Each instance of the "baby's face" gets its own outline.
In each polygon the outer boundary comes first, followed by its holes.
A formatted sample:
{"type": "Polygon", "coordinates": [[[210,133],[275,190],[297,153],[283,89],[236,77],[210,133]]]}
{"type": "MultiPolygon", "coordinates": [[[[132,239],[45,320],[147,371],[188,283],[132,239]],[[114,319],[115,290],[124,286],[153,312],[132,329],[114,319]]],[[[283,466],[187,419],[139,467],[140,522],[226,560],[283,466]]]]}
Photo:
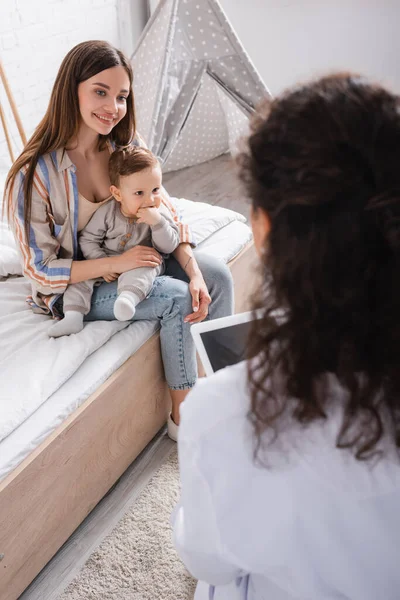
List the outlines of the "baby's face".
{"type": "Polygon", "coordinates": [[[151,207],[159,208],[161,199],[160,193],[162,182],[162,176],[161,169],[158,165],[134,174],[120,178],[119,194],[112,192],[114,196],[121,204],[121,210],[125,217],[135,217],[139,209],[151,207]]]}

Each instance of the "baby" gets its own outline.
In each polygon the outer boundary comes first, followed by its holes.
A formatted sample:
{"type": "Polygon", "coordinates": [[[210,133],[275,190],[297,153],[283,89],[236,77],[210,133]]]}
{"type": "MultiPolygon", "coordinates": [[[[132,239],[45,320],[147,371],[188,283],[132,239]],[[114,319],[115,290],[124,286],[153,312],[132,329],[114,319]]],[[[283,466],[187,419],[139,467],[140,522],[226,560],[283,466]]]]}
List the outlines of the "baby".
{"type": "MultiPolygon", "coordinates": [[[[161,168],[155,156],[147,149],[132,146],[126,149],[117,150],[111,155],[109,166],[112,199],[99,207],[80,234],[79,243],[83,256],[87,259],[94,259],[117,255],[137,245],[153,247],[163,255],[172,253],[179,244],[179,234],[173,216],[164,203],[160,203],[160,193],[162,182],[161,168]]],[[[131,320],[134,316],[137,304],[147,296],[152,288],[155,278],[165,271],[164,259],[158,267],[139,267],[118,275],[118,296],[114,305],[114,316],[121,321],[131,320]]],[[[63,295],[63,306],[64,318],[53,325],[49,333],[50,337],[58,337],[82,331],[84,315],[89,313],[94,285],[105,280],[101,278],[69,285],[63,295]]]]}

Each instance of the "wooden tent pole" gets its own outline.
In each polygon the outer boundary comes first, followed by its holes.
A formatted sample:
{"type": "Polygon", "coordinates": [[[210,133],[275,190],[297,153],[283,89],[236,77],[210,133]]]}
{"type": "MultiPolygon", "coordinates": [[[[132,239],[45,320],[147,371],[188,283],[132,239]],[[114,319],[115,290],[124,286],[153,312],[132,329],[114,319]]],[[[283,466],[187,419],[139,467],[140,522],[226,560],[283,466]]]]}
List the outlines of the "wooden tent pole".
{"type": "Polygon", "coordinates": [[[12,162],[14,162],[14,156],[12,148],[11,140],[7,126],[4,112],[1,103],[0,104],[0,119],[2,124],[6,139],[8,149],[10,157],[12,162]]]}
{"type": "Polygon", "coordinates": [[[3,68],[1,60],[0,61],[0,79],[2,82],[10,105],[20,136],[22,141],[25,146],[27,140],[17,109],[16,105],[3,68]]]}

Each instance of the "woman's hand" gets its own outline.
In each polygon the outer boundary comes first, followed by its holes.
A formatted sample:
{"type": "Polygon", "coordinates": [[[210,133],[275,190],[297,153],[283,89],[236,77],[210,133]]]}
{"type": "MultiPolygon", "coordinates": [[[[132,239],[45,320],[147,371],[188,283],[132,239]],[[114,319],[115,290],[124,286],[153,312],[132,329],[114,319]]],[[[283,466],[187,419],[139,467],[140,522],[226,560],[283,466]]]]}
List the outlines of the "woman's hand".
{"type": "Polygon", "coordinates": [[[113,272],[120,274],[135,268],[142,267],[151,267],[155,268],[161,264],[162,258],[159,252],[153,248],[139,245],[128,250],[120,255],[113,258],[113,272]]]}
{"type": "Polygon", "coordinates": [[[119,274],[117,273],[114,273],[106,275],[103,278],[105,281],[109,283],[115,281],[117,278],[118,280],[119,274]]]}
{"type": "Polygon", "coordinates": [[[192,298],[193,313],[189,314],[184,320],[186,322],[192,324],[201,322],[208,316],[208,307],[211,302],[211,298],[208,291],[206,284],[203,278],[200,274],[196,274],[190,279],[189,288],[192,298]]]}

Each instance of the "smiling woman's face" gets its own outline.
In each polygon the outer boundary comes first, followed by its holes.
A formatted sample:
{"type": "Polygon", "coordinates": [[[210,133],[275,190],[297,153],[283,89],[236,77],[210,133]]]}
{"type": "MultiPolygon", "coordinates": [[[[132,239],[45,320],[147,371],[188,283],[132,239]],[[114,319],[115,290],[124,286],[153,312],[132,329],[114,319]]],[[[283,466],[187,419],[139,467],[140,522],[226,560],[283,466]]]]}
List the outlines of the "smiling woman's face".
{"type": "Polygon", "coordinates": [[[126,115],[127,109],[126,101],[130,91],[130,83],[128,75],[123,66],[118,66],[102,71],[78,85],[78,94],[79,104],[82,121],[85,125],[97,133],[103,135],[108,135],[121,119],[126,115]]]}

